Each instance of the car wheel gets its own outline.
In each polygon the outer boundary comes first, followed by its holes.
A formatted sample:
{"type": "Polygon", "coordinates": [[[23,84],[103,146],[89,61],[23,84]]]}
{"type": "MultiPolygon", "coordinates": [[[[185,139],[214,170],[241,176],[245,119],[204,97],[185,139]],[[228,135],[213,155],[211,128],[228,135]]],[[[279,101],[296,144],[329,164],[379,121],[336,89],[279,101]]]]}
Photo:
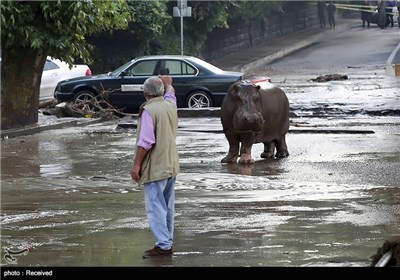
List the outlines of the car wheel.
{"type": "Polygon", "coordinates": [[[75,104],[81,107],[82,110],[90,111],[94,111],[97,109],[99,109],[94,105],[98,102],[97,101],[95,97],[92,92],[87,91],[83,91],[79,93],[78,93],[75,98],[74,101],[75,104]]]}
{"type": "Polygon", "coordinates": [[[212,105],[212,101],[209,95],[206,93],[202,91],[198,91],[189,95],[187,102],[187,107],[190,108],[204,108],[211,107],[212,105]]]}

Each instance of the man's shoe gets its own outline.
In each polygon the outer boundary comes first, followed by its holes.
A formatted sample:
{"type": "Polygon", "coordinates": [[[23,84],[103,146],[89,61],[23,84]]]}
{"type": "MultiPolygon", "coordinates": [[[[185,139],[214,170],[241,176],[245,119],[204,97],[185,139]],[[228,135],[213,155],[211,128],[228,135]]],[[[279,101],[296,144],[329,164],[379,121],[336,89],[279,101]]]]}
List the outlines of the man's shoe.
{"type": "Polygon", "coordinates": [[[147,250],[144,253],[143,258],[163,257],[171,257],[173,253],[172,248],[168,250],[164,250],[156,246],[154,248],[147,250]]]}

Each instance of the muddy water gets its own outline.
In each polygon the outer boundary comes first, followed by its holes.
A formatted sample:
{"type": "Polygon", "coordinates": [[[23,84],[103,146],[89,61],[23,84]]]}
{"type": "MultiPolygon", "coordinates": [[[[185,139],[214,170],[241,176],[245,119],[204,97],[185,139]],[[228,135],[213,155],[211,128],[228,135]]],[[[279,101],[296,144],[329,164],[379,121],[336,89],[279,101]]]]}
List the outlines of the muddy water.
{"type": "MultiPolygon", "coordinates": [[[[178,140],[182,172],[178,177],[176,189],[176,222],[174,256],[171,260],[142,260],[142,252],[152,246],[154,240],[145,218],[142,189],[130,180],[129,173],[132,161],[135,132],[131,130],[118,130],[115,123],[43,132],[39,134],[2,141],[1,176],[1,225],[2,249],[11,248],[15,250],[28,247],[28,254],[16,256],[16,264],[7,263],[2,255],[2,265],[39,266],[368,266],[370,258],[385,239],[399,234],[400,216],[399,172],[400,168],[399,126],[397,119],[385,118],[365,126],[362,120],[353,120],[361,128],[373,129],[375,134],[289,134],[287,140],[291,155],[283,160],[259,160],[262,145],[256,145],[252,153],[257,162],[253,165],[219,164],[227,149],[226,140],[219,130],[219,119],[182,119],[178,140]],[[208,127],[209,133],[196,132],[201,126],[208,127]]],[[[323,127],[325,120],[314,120],[313,124],[323,127]]],[[[347,120],[336,119],[334,123],[340,126],[347,120]]]]}
{"type": "MultiPolygon", "coordinates": [[[[170,265],[183,266],[248,266],[351,265],[368,265],[368,259],[384,236],[390,236],[398,233],[400,207],[395,187],[389,187],[283,182],[262,178],[217,173],[208,175],[184,173],[179,178],[177,189],[176,242],[175,255],[170,265]]],[[[112,183],[107,187],[88,187],[80,182],[55,179],[51,185],[52,190],[45,191],[43,179],[29,182],[42,188],[26,188],[23,181],[16,181],[12,185],[21,190],[9,198],[7,190],[2,194],[8,198],[2,217],[2,230],[3,246],[12,247],[29,246],[29,254],[18,258],[18,265],[71,266],[146,266],[155,264],[141,259],[141,254],[152,242],[152,236],[148,230],[143,211],[142,192],[134,188],[128,189],[112,183]]]]}

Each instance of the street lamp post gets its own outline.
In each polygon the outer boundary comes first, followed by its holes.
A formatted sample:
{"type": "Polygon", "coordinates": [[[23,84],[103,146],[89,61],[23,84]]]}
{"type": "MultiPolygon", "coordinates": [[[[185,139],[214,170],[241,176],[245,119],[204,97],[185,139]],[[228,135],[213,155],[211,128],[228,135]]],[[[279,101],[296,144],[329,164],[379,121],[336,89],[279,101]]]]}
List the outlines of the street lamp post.
{"type": "Polygon", "coordinates": [[[188,7],[187,4],[187,0],[178,0],[177,3],[177,7],[173,7],[173,16],[176,17],[180,17],[180,23],[181,43],[181,55],[183,55],[183,17],[190,17],[191,15],[191,7],[188,7]]]}
{"type": "Polygon", "coordinates": [[[181,55],[183,55],[183,18],[182,11],[183,7],[184,6],[180,7],[180,24],[181,40],[181,55]]]}

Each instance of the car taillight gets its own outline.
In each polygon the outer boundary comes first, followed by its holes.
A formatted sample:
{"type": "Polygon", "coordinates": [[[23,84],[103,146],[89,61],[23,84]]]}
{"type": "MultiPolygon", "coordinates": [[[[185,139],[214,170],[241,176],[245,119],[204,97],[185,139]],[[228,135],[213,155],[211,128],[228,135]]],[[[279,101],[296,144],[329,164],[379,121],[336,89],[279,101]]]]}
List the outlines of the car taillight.
{"type": "Polygon", "coordinates": [[[90,69],[89,67],[86,71],[85,76],[91,76],[92,74],[90,69]]]}
{"type": "Polygon", "coordinates": [[[256,77],[258,78],[254,78],[250,81],[254,84],[264,82],[271,82],[271,81],[270,77],[256,77]]]}

